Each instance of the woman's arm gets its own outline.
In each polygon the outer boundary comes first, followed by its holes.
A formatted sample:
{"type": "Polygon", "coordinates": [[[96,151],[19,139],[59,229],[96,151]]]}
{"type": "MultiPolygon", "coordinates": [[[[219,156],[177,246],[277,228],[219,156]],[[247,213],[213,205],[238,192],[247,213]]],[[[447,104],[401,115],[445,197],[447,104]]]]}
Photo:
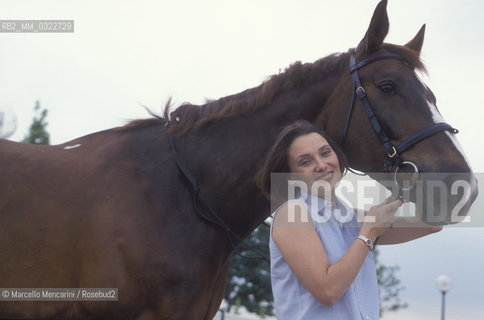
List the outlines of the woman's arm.
{"type": "MultiPolygon", "coordinates": [[[[288,203],[280,208],[274,220],[272,236],[289,266],[299,280],[320,303],[331,306],[344,294],[356,277],[367,256],[369,249],[363,241],[355,239],[350,247],[343,257],[333,264],[331,264],[321,241],[310,219],[303,221],[297,219],[293,222],[289,222],[288,217],[293,217],[294,213],[289,214],[288,203]]],[[[387,228],[377,223],[370,227],[364,225],[361,230],[362,234],[373,240],[387,228]]],[[[370,210],[370,214],[392,216],[400,204],[396,202],[383,206],[379,206],[378,210],[370,210]]],[[[303,216],[309,217],[306,208],[300,206],[303,216]]],[[[294,215],[299,218],[299,214],[294,215]]]]}
{"type": "MultiPolygon", "coordinates": [[[[417,217],[395,217],[391,227],[378,237],[377,245],[386,245],[397,244],[406,242],[417,239],[424,236],[441,231],[443,228],[439,226],[431,226],[423,222],[417,217]]],[[[359,216],[365,216],[369,213],[360,209],[355,209],[355,210],[359,216]]]]}
{"type": "Polygon", "coordinates": [[[397,217],[391,228],[379,237],[378,241],[378,245],[386,245],[403,243],[409,241],[434,233],[441,231],[442,227],[438,226],[434,227],[426,224],[419,219],[417,221],[416,218],[410,219],[401,217],[397,217]]]}

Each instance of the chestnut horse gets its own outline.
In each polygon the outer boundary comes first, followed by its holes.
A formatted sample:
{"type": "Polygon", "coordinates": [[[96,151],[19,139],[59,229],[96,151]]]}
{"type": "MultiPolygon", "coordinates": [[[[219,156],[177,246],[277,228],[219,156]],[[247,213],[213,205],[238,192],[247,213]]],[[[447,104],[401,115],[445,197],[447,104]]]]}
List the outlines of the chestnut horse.
{"type": "MultiPolygon", "coordinates": [[[[0,229],[0,288],[119,288],[119,301],[0,301],[0,318],[39,318],[197,319],[210,319],[215,315],[222,299],[233,247],[225,229],[229,227],[236,236],[243,239],[270,214],[270,205],[255,185],[254,178],[263,157],[282,127],[298,119],[306,119],[325,129],[338,141],[342,141],[353,85],[349,69],[351,54],[358,62],[391,54],[402,58],[378,58],[358,67],[359,79],[376,116],[369,121],[362,100],[355,98],[344,145],[351,167],[367,172],[382,172],[386,149],[370,125],[376,118],[392,144],[396,145],[423,129],[435,126],[438,114],[432,92],[418,78],[415,72],[424,68],[419,58],[424,36],[424,28],[405,46],[382,43],[389,29],[385,0],[377,6],[366,34],[358,46],[345,53],[331,55],[312,63],[296,63],[256,87],[200,106],[183,105],[162,117],[135,121],[123,127],[99,132],[56,146],[38,146],[1,140],[0,229]],[[206,220],[215,219],[208,207],[214,211],[226,227],[222,228],[206,220]],[[196,199],[190,181],[197,181],[196,199]],[[177,151],[170,146],[170,136],[177,151]]],[[[411,161],[423,172],[469,172],[468,182],[472,187],[461,214],[466,214],[477,193],[477,185],[464,156],[456,145],[455,137],[445,128],[418,140],[400,156],[403,161],[411,161]]],[[[446,211],[440,225],[450,222],[446,211]]],[[[454,178],[450,174],[444,181],[451,183],[454,178]]],[[[234,244],[239,242],[231,235],[234,244]]]]}

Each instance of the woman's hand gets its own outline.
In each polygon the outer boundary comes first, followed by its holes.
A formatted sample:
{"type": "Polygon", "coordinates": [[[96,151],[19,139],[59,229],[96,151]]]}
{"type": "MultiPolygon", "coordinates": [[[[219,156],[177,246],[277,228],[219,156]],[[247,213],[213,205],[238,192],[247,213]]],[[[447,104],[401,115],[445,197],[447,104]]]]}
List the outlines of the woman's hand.
{"type": "Polygon", "coordinates": [[[360,233],[371,239],[373,242],[381,235],[392,226],[396,218],[395,214],[398,209],[402,204],[402,201],[398,200],[386,204],[385,203],[372,207],[364,217],[364,221],[362,225],[360,233]]]}

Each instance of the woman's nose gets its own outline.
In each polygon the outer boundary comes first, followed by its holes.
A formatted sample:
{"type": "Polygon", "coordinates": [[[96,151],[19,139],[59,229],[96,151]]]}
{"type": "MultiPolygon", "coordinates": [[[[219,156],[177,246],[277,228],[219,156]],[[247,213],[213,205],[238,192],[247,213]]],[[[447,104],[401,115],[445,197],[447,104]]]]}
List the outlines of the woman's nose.
{"type": "Polygon", "coordinates": [[[323,159],[318,158],[316,161],[316,165],[315,169],[317,172],[326,170],[327,164],[323,159]]]}

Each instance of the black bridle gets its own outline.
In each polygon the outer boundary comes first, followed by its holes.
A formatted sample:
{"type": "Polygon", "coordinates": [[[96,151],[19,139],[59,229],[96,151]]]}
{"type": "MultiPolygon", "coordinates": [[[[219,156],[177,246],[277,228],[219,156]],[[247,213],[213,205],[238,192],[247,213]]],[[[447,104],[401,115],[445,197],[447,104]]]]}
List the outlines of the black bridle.
{"type": "Polygon", "coordinates": [[[350,58],[350,73],[353,85],[351,102],[345,124],[342,143],[344,143],[348,130],[350,120],[354,104],[355,94],[357,94],[359,99],[362,103],[363,108],[369,119],[371,126],[386,150],[386,158],[384,164],[385,171],[389,171],[396,166],[395,174],[398,169],[406,164],[411,165],[414,169],[415,173],[418,173],[417,166],[409,161],[402,161],[401,154],[416,144],[423,140],[440,132],[447,131],[453,134],[458,133],[458,130],[446,123],[441,122],[437,123],[418,131],[403,141],[399,144],[395,146],[385,133],[372,108],[359,78],[358,70],[373,62],[386,59],[396,59],[409,66],[406,60],[400,55],[387,53],[375,56],[366,59],[356,64],[356,57],[353,53],[350,58]]]}

